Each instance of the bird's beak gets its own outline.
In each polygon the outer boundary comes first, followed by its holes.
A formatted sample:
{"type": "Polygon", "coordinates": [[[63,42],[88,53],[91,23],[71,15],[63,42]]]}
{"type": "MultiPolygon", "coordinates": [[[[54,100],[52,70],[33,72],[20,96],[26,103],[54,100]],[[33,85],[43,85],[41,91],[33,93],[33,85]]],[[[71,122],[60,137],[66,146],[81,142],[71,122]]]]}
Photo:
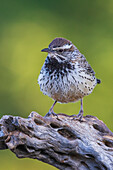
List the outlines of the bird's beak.
{"type": "Polygon", "coordinates": [[[45,48],[40,51],[42,52],[46,52],[50,53],[52,51],[48,48],[45,48]]]}

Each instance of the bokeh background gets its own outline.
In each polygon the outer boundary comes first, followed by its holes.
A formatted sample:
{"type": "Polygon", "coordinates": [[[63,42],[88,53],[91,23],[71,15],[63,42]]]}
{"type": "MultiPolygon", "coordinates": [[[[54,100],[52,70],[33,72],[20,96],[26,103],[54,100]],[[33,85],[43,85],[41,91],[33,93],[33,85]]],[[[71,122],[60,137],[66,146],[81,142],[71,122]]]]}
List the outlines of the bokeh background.
{"type": "MultiPolygon", "coordinates": [[[[90,114],[96,116],[105,122],[109,128],[113,131],[113,58],[113,0],[97,0],[93,1],[89,0],[49,0],[0,0],[0,117],[6,114],[16,115],[24,117],[28,117],[31,111],[36,111],[44,116],[48,111],[53,102],[48,96],[44,96],[40,91],[37,81],[38,76],[47,54],[41,53],[41,49],[48,46],[49,43],[56,37],[63,37],[72,41],[85,56],[95,71],[97,78],[101,79],[102,83],[96,87],[92,94],[84,98],[84,115],[90,114]]],[[[6,170],[25,170],[23,169],[32,170],[52,170],[56,168],[38,161],[29,159],[18,159],[14,154],[7,150],[3,151],[0,151],[0,168],[6,170]]],[[[79,112],[80,106],[80,102],[75,103],[63,104],[57,104],[54,109],[57,113],[61,112],[69,114],[75,114],[79,112]]]]}

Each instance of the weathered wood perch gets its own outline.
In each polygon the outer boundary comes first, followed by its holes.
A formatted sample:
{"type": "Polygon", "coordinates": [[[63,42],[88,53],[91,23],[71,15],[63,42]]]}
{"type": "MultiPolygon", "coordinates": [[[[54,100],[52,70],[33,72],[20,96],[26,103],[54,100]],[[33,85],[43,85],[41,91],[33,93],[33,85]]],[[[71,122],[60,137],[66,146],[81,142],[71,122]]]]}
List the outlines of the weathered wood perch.
{"type": "Polygon", "coordinates": [[[33,111],[27,119],[19,117],[10,116],[3,116],[0,121],[0,149],[9,149],[16,154],[17,158],[30,158],[37,159],[44,162],[52,165],[62,170],[89,170],[87,169],[94,170],[113,170],[113,133],[108,129],[104,123],[93,116],[85,116],[82,121],[77,120],[73,119],[73,117],[62,114],[58,114],[58,118],[57,116],[44,117],[33,111]]]}

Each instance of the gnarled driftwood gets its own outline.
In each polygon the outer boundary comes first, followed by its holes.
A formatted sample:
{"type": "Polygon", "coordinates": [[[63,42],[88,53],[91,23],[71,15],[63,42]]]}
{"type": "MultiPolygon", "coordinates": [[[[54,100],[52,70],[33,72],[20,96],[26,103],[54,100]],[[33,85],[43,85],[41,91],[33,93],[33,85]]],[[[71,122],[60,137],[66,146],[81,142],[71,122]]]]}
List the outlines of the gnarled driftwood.
{"type": "Polygon", "coordinates": [[[0,149],[9,149],[16,154],[17,158],[23,158],[27,157],[39,160],[45,162],[54,166],[62,170],[89,170],[87,169],[96,170],[113,170],[113,133],[108,129],[104,123],[93,116],[85,116],[82,121],[76,120],[72,116],[68,116],[63,114],[58,114],[58,116],[52,116],[44,117],[33,111],[27,119],[19,117],[9,116],[6,115],[1,118],[0,123],[0,149]]]}

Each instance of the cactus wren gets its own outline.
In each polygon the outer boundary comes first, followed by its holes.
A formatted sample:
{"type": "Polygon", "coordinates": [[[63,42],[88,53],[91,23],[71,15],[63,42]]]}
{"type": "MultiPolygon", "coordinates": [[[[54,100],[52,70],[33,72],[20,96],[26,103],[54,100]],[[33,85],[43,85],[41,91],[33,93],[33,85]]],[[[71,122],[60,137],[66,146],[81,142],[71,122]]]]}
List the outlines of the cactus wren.
{"type": "Polygon", "coordinates": [[[72,44],[72,42],[63,38],[55,38],[49,45],[49,47],[42,50],[40,51],[45,52],[49,53],[48,54],[43,66],[40,72],[40,74],[38,78],[38,82],[41,90],[43,94],[47,95],[53,99],[55,101],[48,113],[51,114],[55,114],[53,110],[54,105],[58,102],[62,103],[75,102],[79,100],[81,101],[81,107],[80,111],[78,115],[75,115],[80,119],[82,119],[83,115],[83,97],[89,95],[93,90],[97,84],[100,84],[100,80],[95,78],[95,74],[93,70],[86,60],[85,56],[82,54],[80,52],[75,45],[72,44]]]}

